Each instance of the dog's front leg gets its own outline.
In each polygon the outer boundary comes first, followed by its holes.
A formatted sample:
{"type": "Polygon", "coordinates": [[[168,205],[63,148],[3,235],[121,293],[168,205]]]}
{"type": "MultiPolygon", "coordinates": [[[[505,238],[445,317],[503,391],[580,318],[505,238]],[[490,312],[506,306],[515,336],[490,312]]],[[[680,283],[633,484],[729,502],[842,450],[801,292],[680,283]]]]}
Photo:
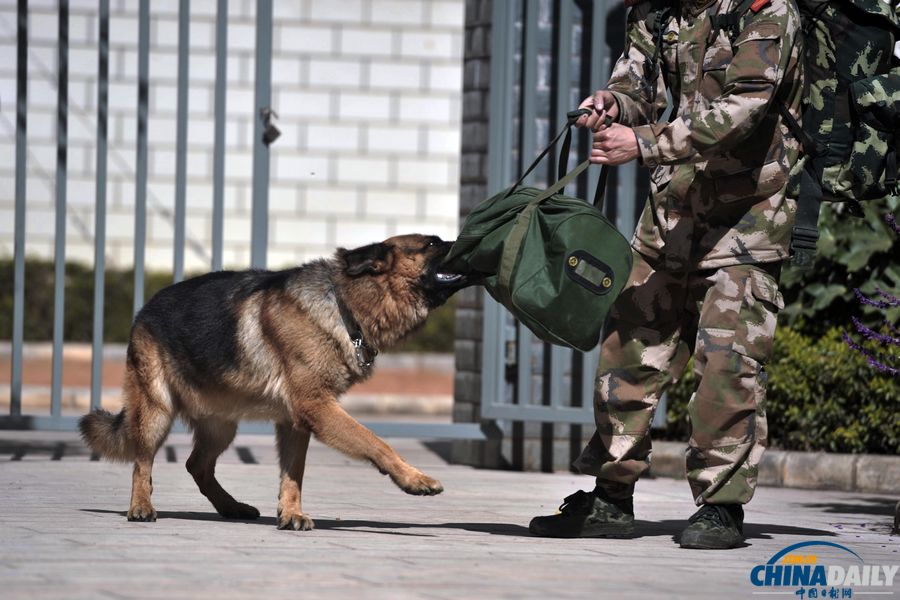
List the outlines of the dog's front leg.
{"type": "Polygon", "coordinates": [[[310,437],[310,431],[302,427],[295,427],[289,423],[278,423],[276,427],[276,436],[281,472],[281,478],[277,511],[277,524],[279,529],[310,530],[314,528],[314,523],[310,516],[302,512],[301,499],[302,483],[305,467],[306,456],[310,437]]]}
{"type": "Polygon", "coordinates": [[[442,492],[443,488],[440,482],[427,476],[403,460],[394,449],[344,411],[335,401],[331,400],[308,405],[302,414],[318,440],[351,457],[369,461],[384,474],[389,475],[396,485],[409,494],[420,495],[434,495],[442,492]]]}

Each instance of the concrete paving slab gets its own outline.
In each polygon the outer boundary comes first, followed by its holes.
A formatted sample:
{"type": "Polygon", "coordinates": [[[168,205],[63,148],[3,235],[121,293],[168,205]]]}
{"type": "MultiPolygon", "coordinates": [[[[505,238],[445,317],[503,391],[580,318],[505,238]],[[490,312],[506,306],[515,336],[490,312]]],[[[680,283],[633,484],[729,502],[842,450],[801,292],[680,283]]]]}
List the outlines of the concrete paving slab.
{"type": "MultiPolygon", "coordinates": [[[[277,470],[273,439],[263,436],[240,436],[223,456],[217,473],[224,487],[240,500],[258,506],[263,515],[256,522],[222,521],[198,490],[182,465],[191,448],[189,436],[172,435],[158,457],[154,472],[154,501],[160,517],[156,523],[128,523],[124,516],[130,493],[130,466],[92,461],[73,433],[1,432],[0,441],[0,598],[18,599],[293,598],[626,598],[754,598],[761,589],[750,584],[749,571],[789,544],[806,541],[831,541],[851,548],[869,564],[900,565],[900,538],[890,535],[895,497],[761,487],[747,511],[747,546],[726,552],[682,551],[674,541],[694,509],[686,482],[662,478],[640,481],[635,500],[639,522],[632,539],[553,540],[530,537],[526,527],[532,515],[553,513],[562,498],[576,489],[592,487],[589,478],[574,475],[481,470],[447,464],[441,456],[447,446],[395,439],[392,444],[415,465],[443,482],[447,491],[438,497],[407,497],[371,467],[351,460],[315,442],[311,445],[304,487],[304,508],[317,522],[312,532],[285,532],[275,529],[277,470]]],[[[879,597],[900,597],[899,577],[892,588],[881,588],[879,597]]],[[[790,594],[795,588],[764,588],[790,594]]]]}

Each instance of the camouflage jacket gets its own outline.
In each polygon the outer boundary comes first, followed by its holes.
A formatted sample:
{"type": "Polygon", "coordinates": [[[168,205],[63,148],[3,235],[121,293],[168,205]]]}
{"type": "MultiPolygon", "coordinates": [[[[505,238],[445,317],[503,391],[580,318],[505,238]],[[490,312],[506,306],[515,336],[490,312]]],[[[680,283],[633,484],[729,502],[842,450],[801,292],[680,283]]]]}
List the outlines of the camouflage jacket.
{"type": "Polygon", "coordinates": [[[649,0],[634,7],[629,13],[626,46],[613,71],[608,86],[619,103],[619,122],[634,128],[643,164],[652,168],[651,195],[641,217],[632,243],[637,252],[658,259],[664,269],[681,270],[778,261],[787,258],[796,202],[785,195],[789,172],[801,149],[782,120],[776,103],[784,102],[798,120],[802,93],[800,19],[794,0],[771,0],[757,12],[747,11],[741,21],[741,32],[733,43],[724,29],[713,36],[710,15],[728,13],[740,0],[672,0],[671,16],[662,29],[661,67],[655,97],[647,97],[654,86],[641,86],[654,52],[653,26],[656,14],[666,0],[649,0]],[[657,122],[667,106],[667,87],[676,105],[667,122],[657,122]]]}

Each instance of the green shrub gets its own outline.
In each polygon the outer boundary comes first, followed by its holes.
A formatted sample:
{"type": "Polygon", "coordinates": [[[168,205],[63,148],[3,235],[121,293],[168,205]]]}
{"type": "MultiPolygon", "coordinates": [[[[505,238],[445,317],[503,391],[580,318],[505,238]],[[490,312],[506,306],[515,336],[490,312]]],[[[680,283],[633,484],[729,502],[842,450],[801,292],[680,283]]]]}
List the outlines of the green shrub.
{"type": "Polygon", "coordinates": [[[810,270],[786,268],[781,279],[781,287],[786,303],[782,316],[783,321],[806,334],[817,337],[836,327],[850,330],[850,316],[857,316],[868,326],[878,328],[886,318],[888,322],[897,323],[900,318],[900,307],[884,310],[860,304],[853,294],[855,287],[870,297],[878,288],[887,291],[900,289],[900,236],[894,235],[884,220],[890,212],[900,217],[900,200],[892,198],[886,201],[866,203],[864,219],[850,216],[840,206],[824,203],[819,224],[820,235],[815,263],[810,270]]]}
{"type": "MultiPolygon", "coordinates": [[[[808,337],[789,327],[781,326],[776,336],[773,360],[768,367],[767,414],[770,446],[790,450],[822,451],[856,453],[900,454],[900,381],[871,367],[864,356],[848,347],[841,338],[841,331],[835,327],[818,338],[808,337]]],[[[696,383],[691,364],[683,379],[670,389],[666,437],[670,439],[687,440],[690,432],[687,416],[687,404],[696,383]]]]}

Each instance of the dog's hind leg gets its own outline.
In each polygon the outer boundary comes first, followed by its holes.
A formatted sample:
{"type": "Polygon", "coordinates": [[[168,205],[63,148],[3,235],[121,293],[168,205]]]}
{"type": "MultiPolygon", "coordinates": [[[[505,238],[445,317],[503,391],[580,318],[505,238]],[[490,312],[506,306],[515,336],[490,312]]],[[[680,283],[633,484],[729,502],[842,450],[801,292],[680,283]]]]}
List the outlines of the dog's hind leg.
{"type": "Polygon", "coordinates": [[[152,486],[152,469],[154,457],[170,431],[175,416],[169,389],[164,377],[164,369],[158,350],[152,338],[137,330],[133,332],[129,349],[123,393],[125,405],[125,420],[135,460],[133,473],[131,503],[127,514],[128,521],[155,521],[157,514],[151,502],[152,486]]]}
{"type": "Polygon", "coordinates": [[[257,519],[260,513],[255,507],[239,502],[223,489],[215,477],[215,467],[217,459],[231,443],[235,436],[237,428],[236,422],[219,419],[206,418],[201,420],[192,420],[190,424],[194,433],[194,448],[186,463],[186,468],[197,484],[202,494],[206,496],[221,516],[234,519],[257,519]]]}
{"type": "Polygon", "coordinates": [[[302,481],[304,474],[307,450],[310,438],[310,431],[302,427],[295,427],[288,423],[277,423],[276,428],[276,436],[281,472],[281,480],[278,500],[277,517],[278,529],[309,530],[314,528],[314,522],[308,515],[302,512],[301,497],[302,481]]]}
{"type": "Polygon", "coordinates": [[[354,458],[368,460],[381,472],[390,476],[393,482],[405,492],[414,495],[434,495],[442,492],[443,488],[440,482],[427,476],[409,464],[390,446],[344,411],[336,401],[325,401],[308,407],[304,412],[304,416],[313,432],[320,441],[354,458]]]}

